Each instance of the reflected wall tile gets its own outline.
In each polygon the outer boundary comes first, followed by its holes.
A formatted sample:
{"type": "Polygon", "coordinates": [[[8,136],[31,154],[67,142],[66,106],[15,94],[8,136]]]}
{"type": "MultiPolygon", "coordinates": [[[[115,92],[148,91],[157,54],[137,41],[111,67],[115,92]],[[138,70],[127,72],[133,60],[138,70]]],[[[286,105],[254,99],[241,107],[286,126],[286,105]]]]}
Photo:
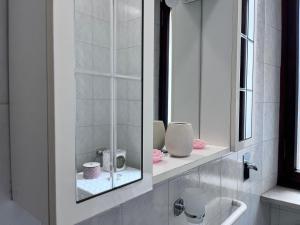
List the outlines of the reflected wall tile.
{"type": "Polygon", "coordinates": [[[111,58],[110,49],[111,48],[93,46],[93,67],[94,71],[101,73],[110,73],[111,67],[111,63],[110,56],[111,58]]]}
{"type": "Polygon", "coordinates": [[[88,15],[92,15],[92,0],[75,0],[75,10],[86,14],[88,15]]]}
{"type": "Polygon", "coordinates": [[[117,148],[119,149],[123,149],[128,150],[128,137],[129,135],[128,130],[128,126],[126,125],[118,125],[117,128],[117,148]]]}
{"type": "Polygon", "coordinates": [[[128,49],[119,49],[121,50],[117,50],[117,57],[116,62],[117,70],[117,74],[124,75],[128,75],[129,60],[129,56],[128,49]]]}
{"type": "Polygon", "coordinates": [[[82,172],[83,169],[82,165],[85,163],[90,162],[94,162],[96,159],[96,152],[88,152],[90,153],[76,154],[76,166],[77,172],[82,172]]]}
{"type": "Polygon", "coordinates": [[[142,82],[138,80],[128,80],[128,100],[141,100],[142,96],[142,89],[141,91],[142,82]]]}
{"type": "Polygon", "coordinates": [[[127,0],[128,8],[128,12],[127,10],[128,16],[128,18],[126,19],[131,20],[136,18],[140,18],[142,15],[142,0],[127,0]]]}
{"type": "Polygon", "coordinates": [[[116,38],[117,40],[117,44],[116,49],[128,48],[129,47],[128,44],[129,34],[128,29],[129,23],[125,22],[121,21],[123,22],[118,22],[116,26],[117,32],[116,38]]]}
{"type": "Polygon", "coordinates": [[[131,47],[139,45],[143,44],[142,43],[142,25],[141,21],[142,22],[140,18],[136,18],[138,19],[130,20],[128,23],[127,31],[128,35],[128,42],[127,47],[131,47]]]}
{"type": "Polygon", "coordinates": [[[201,193],[203,197],[206,204],[205,211],[206,209],[206,216],[205,221],[209,221],[209,225],[217,225],[221,224],[222,217],[221,210],[220,198],[221,196],[221,160],[217,160],[203,165],[199,168],[200,184],[201,193]],[[216,201],[220,201],[217,204],[216,201]]]}
{"type": "Polygon", "coordinates": [[[111,87],[111,78],[107,77],[99,76],[93,76],[93,98],[96,99],[110,99],[112,98],[111,87]]]}
{"type": "Polygon", "coordinates": [[[128,101],[118,100],[117,99],[116,105],[117,115],[117,119],[116,123],[119,124],[124,124],[122,125],[128,124],[129,116],[129,106],[128,101]]]}
{"type": "Polygon", "coordinates": [[[93,16],[99,19],[101,19],[109,22],[111,18],[110,19],[111,13],[111,0],[92,0],[93,10],[93,16]]]}
{"type": "Polygon", "coordinates": [[[265,29],[265,40],[264,49],[265,55],[264,53],[265,59],[265,63],[271,65],[275,66],[280,67],[281,63],[281,32],[278,30],[269,26],[266,26],[265,29]]]}
{"type": "Polygon", "coordinates": [[[141,77],[141,73],[142,69],[141,64],[142,61],[140,60],[142,59],[141,54],[141,46],[135,46],[137,47],[132,47],[128,49],[128,74],[133,76],[140,77],[141,77]]]}
{"type": "Polygon", "coordinates": [[[123,100],[127,100],[128,99],[129,89],[128,84],[129,80],[125,79],[117,78],[116,83],[116,95],[117,99],[123,100]]]}
{"type": "Polygon", "coordinates": [[[96,153],[96,149],[102,148],[111,149],[110,144],[111,146],[111,129],[110,125],[102,125],[100,126],[94,126],[93,129],[93,152],[94,150],[96,153]]]}
{"type": "Polygon", "coordinates": [[[93,44],[97,45],[97,46],[110,48],[111,32],[111,30],[110,23],[107,22],[102,20],[94,19],[93,20],[93,44]]]}
{"type": "Polygon", "coordinates": [[[123,225],[167,225],[168,223],[168,182],[165,182],[154,187],[153,191],[141,196],[126,203],[122,205],[123,225]]]}
{"type": "Polygon", "coordinates": [[[93,135],[94,131],[93,127],[89,126],[85,126],[87,127],[76,127],[76,154],[87,153],[93,151],[94,149],[93,135]]]}
{"type": "Polygon", "coordinates": [[[76,40],[88,43],[92,43],[93,37],[93,20],[91,16],[77,11],[76,13],[75,11],[75,38],[76,40]]]}
{"type": "Polygon", "coordinates": [[[94,125],[106,125],[111,124],[111,100],[96,100],[93,102],[94,106],[94,117],[93,121],[94,125]]]}
{"type": "Polygon", "coordinates": [[[92,45],[78,41],[76,41],[75,52],[76,50],[76,69],[79,70],[92,70],[93,68],[93,49],[92,45]]]}
{"type": "Polygon", "coordinates": [[[279,135],[279,103],[265,103],[264,106],[264,113],[263,128],[264,126],[263,133],[263,140],[269,140],[275,138],[277,138],[279,135]]]}
{"type": "Polygon", "coordinates": [[[77,99],[92,99],[93,97],[93,77],[88,75],[84,74],[77,73],[75,76],[76,76],[76,91],[77,99]]]}
{"type": "MultiPolygon", "coordinates": [[[[194,169],[182,175],[169,181],[169,225],[186,225],[186,219],[184,215],[178,216],[179,217],[174,216],[173,209],[173,205],[176,200],[180,198],[182,198],[183,192],[184,192],[186,188],[199,188],[200,186],[200,178],[198,169],[194,169]]],[[[198,193],[201,194],[203,193],[198,193]]]]}
{"type": "Polygon", "coordinates": [[[265,64],[264,69],[264,101],[267,102],[279,102],[280,98],[280,69],[279,67],[275,67],[267,64],[265,64]]]}
{"type": "Polygon", "coordinates": [[[93,101],[91,100],[77,100],[77,104],[76,105],[77,109],[76,111],[77,117],[76,115],[77,122],[77,126],[86,126],[93,125],[93,101]]]}
{"type": "Polygon", "coordinates": [[[129,112],[128,110],[129,118],[128,124],[135,126],[141,126],[141,116],[142,108],[141,110],[142,104],[141,106],[141,101],[130,101],[128,102],[129,112]]]}

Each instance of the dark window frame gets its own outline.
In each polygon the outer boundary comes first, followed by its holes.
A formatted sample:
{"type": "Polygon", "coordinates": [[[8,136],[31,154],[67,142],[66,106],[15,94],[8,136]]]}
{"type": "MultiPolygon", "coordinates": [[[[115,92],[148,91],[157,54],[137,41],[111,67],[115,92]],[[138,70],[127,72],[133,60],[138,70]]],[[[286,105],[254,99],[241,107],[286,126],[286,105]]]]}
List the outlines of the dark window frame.
{"type": "Polygon", "coordinates": [[[278,172],[278,184],[283,186],[300,189],[300,171],[297,171],[296,167],[297,153],[297,144],[298,102],[298,81],[299,77],[298,73],[299,43],[299,0],[295,0],[293,1],[282,1],[282,52],[281,65],[280,88],[280,110],[279,133],[279,149],[278,172]]]}

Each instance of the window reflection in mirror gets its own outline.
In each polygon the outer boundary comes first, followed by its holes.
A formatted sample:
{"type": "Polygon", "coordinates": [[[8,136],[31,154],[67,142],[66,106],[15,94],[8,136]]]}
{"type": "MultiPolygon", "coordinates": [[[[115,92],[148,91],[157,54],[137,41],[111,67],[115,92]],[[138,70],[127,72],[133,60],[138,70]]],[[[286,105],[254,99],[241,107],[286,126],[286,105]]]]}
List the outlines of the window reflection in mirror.
{"type": "Polygon", "coordinates": [[[76,177],[77,203],[90,198],[142,179],[142,83],[143,79],[142,68],[142,52],[143,0],[130,1],[110,0],[95,0],[91,1],[81,0],[75,0],[75,69],[76,91],[76,177]]]}

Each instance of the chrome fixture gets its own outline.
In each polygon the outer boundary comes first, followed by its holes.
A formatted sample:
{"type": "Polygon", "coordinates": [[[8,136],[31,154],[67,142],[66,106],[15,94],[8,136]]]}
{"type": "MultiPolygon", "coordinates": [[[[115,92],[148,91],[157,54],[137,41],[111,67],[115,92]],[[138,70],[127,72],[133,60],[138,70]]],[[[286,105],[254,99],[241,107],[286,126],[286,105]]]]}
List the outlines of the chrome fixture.
{"type": "Polygon", "coordinates": [[[205,216],[205,212],[204,212],[200,215],[193,215],[188,213],[185,208],[184,204],[184,200],[181,198],[177,199],[174,203],[173,207],[174,211],[174,215],[176,216],[180,216],[183,212],[184,213],[186,217],[194,220],[198,220],[201,224],[203,221],[205,216]]]}
{"type": "Polygon", "coordinates": [[[243,157],[243,161],[244,173],[244,181],[249,179],[250,177],[250,170],[253,170],[258,171],[258,167],[254,164],[249,162],[250,158],[250,153],[246,153],[243,157]]]}

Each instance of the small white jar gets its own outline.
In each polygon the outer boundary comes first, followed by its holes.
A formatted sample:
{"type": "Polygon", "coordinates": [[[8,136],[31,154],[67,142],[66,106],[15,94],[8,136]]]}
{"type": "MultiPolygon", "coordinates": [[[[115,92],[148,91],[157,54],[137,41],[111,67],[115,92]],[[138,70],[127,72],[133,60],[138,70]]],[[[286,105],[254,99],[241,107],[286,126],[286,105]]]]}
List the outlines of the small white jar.
{"type": "Polygon", "coordinates": [[[193,129],[191,124],[190,123],[178,122],[173,122],[168,125],[168,126],[166,134],[165,142],[167,150],[171,156],[178,157],[186,157],[190,155],[192,151],[192,146],[194,135],[193,129]]]}

